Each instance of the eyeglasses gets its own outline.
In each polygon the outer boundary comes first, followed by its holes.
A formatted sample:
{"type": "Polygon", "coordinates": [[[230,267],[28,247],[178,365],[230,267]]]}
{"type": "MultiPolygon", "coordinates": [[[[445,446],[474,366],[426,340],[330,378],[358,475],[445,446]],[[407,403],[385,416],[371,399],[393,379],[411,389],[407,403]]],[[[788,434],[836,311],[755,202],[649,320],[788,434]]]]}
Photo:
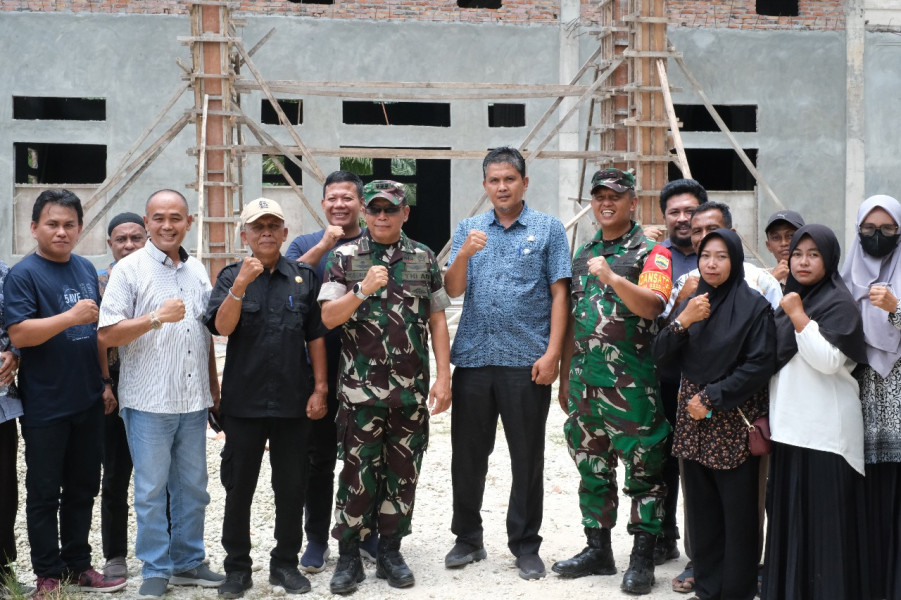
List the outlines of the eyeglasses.
{"type": "Polygon", "coordinates": [[[392,205],[388,205],[386,206],[368,206],[364,209],[366,213],[371,216],[377,216],[384,212],[387,215],[394,215],[398,213],[402,210],[402,206],[392,205]]]}
{"type": "Polygon", "coordinates": [[[871,224],[864,224],[859,227],[859,233],[867,238],[875,235],[877,228],[884,236],[895,236],[898,232],[900,228],[896,225],[883,225],[878,227],[871,224]]]}

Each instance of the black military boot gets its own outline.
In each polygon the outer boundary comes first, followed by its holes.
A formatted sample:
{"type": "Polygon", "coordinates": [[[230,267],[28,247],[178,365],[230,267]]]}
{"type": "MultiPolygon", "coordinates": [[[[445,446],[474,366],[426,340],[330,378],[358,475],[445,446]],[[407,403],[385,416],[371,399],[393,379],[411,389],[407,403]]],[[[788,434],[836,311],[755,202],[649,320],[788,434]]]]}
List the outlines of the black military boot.
{"type": "Polygon", "coordinates": [[[646,532],[639,532],[634,535],[633,549],[631,553],[629,567],[624,575],[621,589],[625,592],[636,594],[650,594],[654,581],[654,553],[656,542],[656,536],[646,532]]]}
{"type": "Polygon", "coordinates": [[[617,571],[611,547],[610,529],[592,528],[585,528],[587,547],[570,559],[554,563],[552,570],[563,577],[570,578],[576,578],[591,575],[615,575],[617,571]]]}
{"type": "Polygon", "coordinates": [[[339,558],[334,572],[330,582],[330,589],[332,594],[347,594],[355,592],[359,583],[366,579],[359,550],[359,540],[352,541],[339,541],[339,558]]]}
{"type": "Polygon", "coordinates": [[[415,579],[413,574],[406,564],[400,552],[401,537],[393,536],[382,536],[379,540],[376,564],[376,577],[386,580],[391,587],[402,588],[414,585],[415,579]]]}

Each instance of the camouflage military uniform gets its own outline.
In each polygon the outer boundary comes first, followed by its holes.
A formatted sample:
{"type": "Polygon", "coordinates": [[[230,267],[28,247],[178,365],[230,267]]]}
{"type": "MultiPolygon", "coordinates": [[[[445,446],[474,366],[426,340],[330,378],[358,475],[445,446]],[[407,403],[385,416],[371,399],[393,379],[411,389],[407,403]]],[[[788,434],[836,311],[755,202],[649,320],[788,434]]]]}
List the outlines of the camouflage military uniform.
{"type": "Polygon", "coordinates": [[[631,534],[642,530],[660,536],[663,505],[666,491],[662,478],[665,439],[670,430],[660,404],[651,346],[656,330],[655,322],[640,317],[631,312],[610,286],[601,285],[598,279],[588,273],[587,261],[592,257],[605,256],[613,271],[634,283],[653,290],[666,302],[672,284],[669,251],[644,236],[640,225],[633,223],[632,230],[612,243],[603,241],[600,232],[577,252],[573,260],[572,311],[575,318],[575,349],[569,379],[568,417],[563,430],[581,477],[579,497],[584,527],[612,529],[616,519],[618,501],[615,470],[618,456],[623,460],[626,471],[624,490],[633,500],[628,530],[631,534]]]}
{"type": "Polygon", "coordinates": [[[425,404],[429,390],[428,323],[431,314],[450,305],[435,256],[426,246],[412,241],[403,234],[397,244],[385,245],[374,242],[368,233],[358,240],[335,249],[329,256],[319,301],[338,299],[365,277],[371,266],[380,265],[388,269],[388,284],[375,295],[364,301],[341,329],[342,348],[338,396],[340,406],[337,418],[339,456],[344,462],[336,498],[336,525],[332,532],[333,538],[348,541],[369,536],[370,526],[366,521],[378,502],[378,530],[381,536],[403,536],[409,533],[417,478],[428,437],[428,410],[425,404]]]}

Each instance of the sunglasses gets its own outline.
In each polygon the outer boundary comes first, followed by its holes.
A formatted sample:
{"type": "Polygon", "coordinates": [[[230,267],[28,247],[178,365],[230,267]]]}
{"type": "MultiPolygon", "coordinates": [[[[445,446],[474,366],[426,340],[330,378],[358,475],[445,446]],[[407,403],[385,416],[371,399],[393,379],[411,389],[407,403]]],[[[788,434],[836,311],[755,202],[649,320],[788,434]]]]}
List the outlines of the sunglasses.
{"type": "Polygon", "coordinates": [[[371,216],[377,216],[384,212],[387,215],[393,215],[397,214],[402,211],[402,206],[392,205],[386,206],[368,206],[364,209],[366,213],[371,216]]]}

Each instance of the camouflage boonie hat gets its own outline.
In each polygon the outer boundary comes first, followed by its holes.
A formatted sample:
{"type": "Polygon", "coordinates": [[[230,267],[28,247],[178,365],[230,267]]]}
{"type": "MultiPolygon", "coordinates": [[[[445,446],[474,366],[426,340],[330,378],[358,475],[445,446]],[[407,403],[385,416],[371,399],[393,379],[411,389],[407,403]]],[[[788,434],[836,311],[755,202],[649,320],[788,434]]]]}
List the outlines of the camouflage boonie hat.
{"type": "Polygon", "coordinates": [[[399,183],[389,180],[375,180],[364,185],[363,190],[363,203],[364,207],[369,205],[374,199],[381,198],[387,200],[394,205],[398,206],[404,203],[405,198],[403,186],[399,183]]]}
{"type": "Polygon", "coordinates": [[[596,172],[592,177],[590,193],[593,193],[599,187],[606,187],[613,190],[618,193],[622,193],[628,190],[634,190],[635,186],[635,179],[633,174],[629,172],[611,168],[596,172]]]}

